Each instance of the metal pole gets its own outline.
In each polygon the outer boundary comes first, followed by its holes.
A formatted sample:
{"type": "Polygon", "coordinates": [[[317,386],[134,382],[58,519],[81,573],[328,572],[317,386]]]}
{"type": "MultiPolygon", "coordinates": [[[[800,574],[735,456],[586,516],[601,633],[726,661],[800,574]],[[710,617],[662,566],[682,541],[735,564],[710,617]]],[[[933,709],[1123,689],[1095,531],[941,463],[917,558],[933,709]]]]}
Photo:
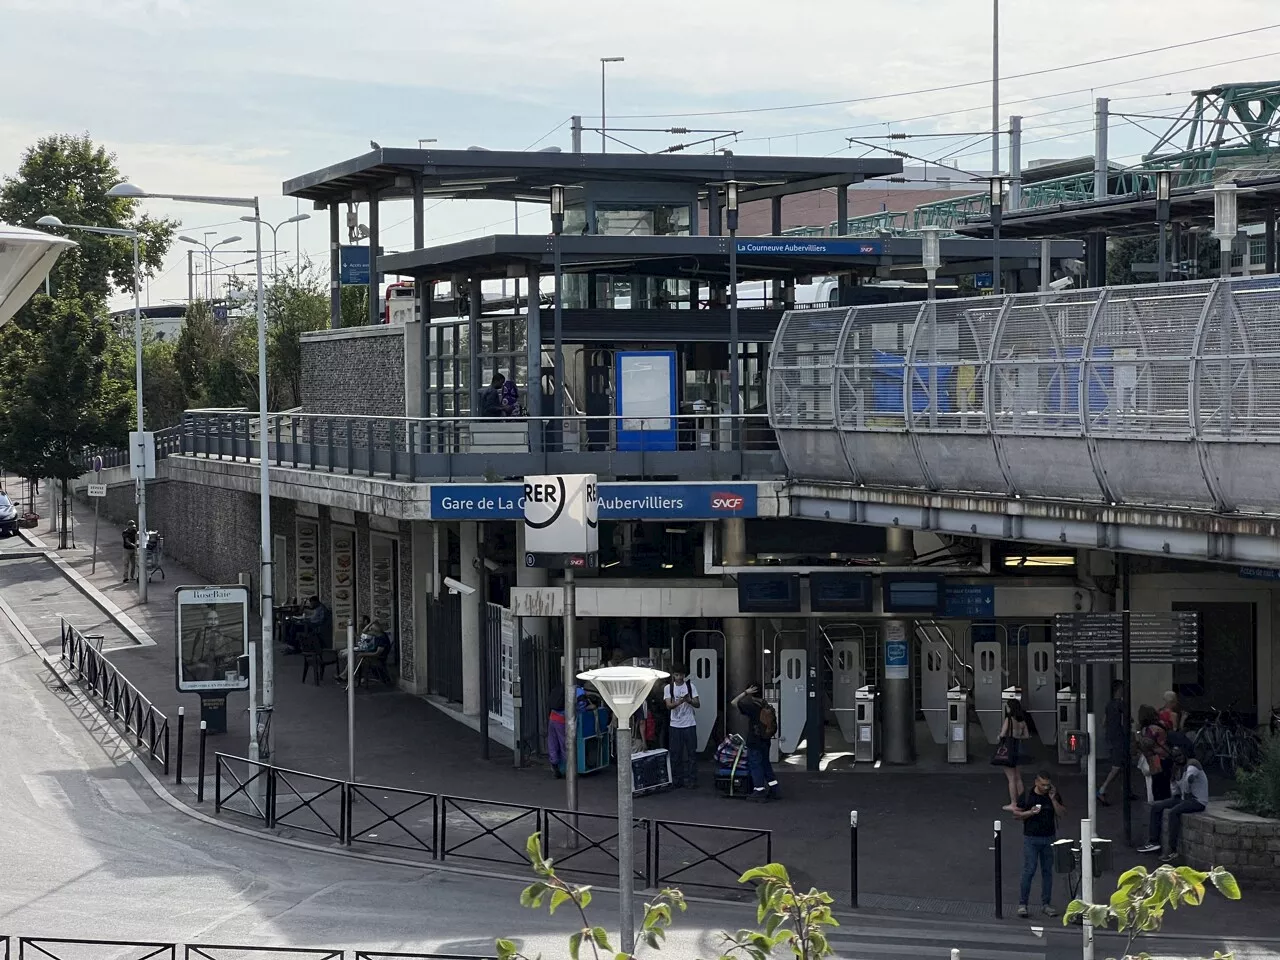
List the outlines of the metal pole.
{"type": "Polygon", "coordinates": [[[355,645],[355,628],[354,619],[349,619],[347,623],[347,639],[346,643],[347,661],[347,683],[346,687],[347,697],[348,778],[348,782],[355,782],[355,657],[354,649],[355,645]]]}
{"type": "Polygon", "coordinates": [[[488,592],[486,588],[488,579],[488,571],[485,564],[484,522],[477,522],[477,555],[479,586],[476,595],[478,605],[479,651],[479,669],[481,690],[479,724],[481,759],[488,760],[490,755],[489,714],[490,710],[490,671],[488,617],[488,592]]]}
{"type": "Polygon", "coordinates": [[[603,59],[601,62],[601,125],[600,129],[602,154],[607,152],[606,123],[606,64],[603,59]]]}
{"type": "Polygon", "coordinates": [[[177,747],[175,781],[176,784],[181,785],[183,781],[183,762],[184,740],[185,710],[185,706],[179,706],[177,720],[177,747]]]}
{"type": "Polygon", "coordinates": [[[564,572],[564,600],[563,641],[564,652],[563,681],[565,692],[565,761],[566,805],[568,810],[575,812],[578,808],[577,781],[577,703],[575,692],[577,683],[576,674],[576,655],[574,629],[576,598],[574,572],[567,568],[564,572]]]}
{"type": "Polygon", "coordinates": [[[195,281],[193,260],[194,250],[188,249],[188,263],[187,267],[188,275],[188,309],[190,309],[195,299],[195,281]]]}
{"type": "Polygon", "coordinates": [[[997,919],[1002,919],[1003,915],[1002,900],[1002,824],[1000,820],[994,820],[994,829],[993,845],[994,857],[994,895],[995,915],[997,919]]]}
{"type": "Polygon", "coordinates": [[[1109,194],[1108,130],[1109,124],[1109,98],[1097,98],[1095,102],[1095,155],[1094,178],[1094,201],[1104,200],[1109,194]]]}
{"type": "MultiPolygon", "coordinates": [[[[563,416],[563,367],[564,363],[562,333],[562,274],[560,234],[556,233],[553,237],[554,305],[553,335],[554,343],[554,361],[555,365],[553,402],[552,409],[553,416],[558,419],[563,416]]],[[[563,429],[562,422],[559,429],[563,429]]]]}
{"type": "Polygon", "coordinates": [[[736,440],[739,424],[740,405],[739,344],[739,323],[737,290],[738,272],[736,245],[736,226],[729,230],[729,279],[730,285],[729,298],[729,333],[730,413],[732,417],[732,434],[736,440]]]}
{"type": "Polygon", "coordinates": [[[204,793],[206,761],[207,722],[203,718],[200,722],[200,732],[198,765],[197,801],[202,804],[204,800],[204,793]]]}
{"type": "Polygon", "coordinates": [[[1130,582],[1128,554],[1121,554],[1122,652],[1122,674],[1124,685],[1124,714],[1125,726],[1124,747],[1124,763],[1122,775],[1124,843],[1132,847],[1132,765],[1130,728],[1132,713],[1132,689],[1131,685],[1132,667],[1131,657],[1130,582]]]}
{"type": "Polygon", "coordinates": [[[1000,97],[999,92],[999,0],[993,0],[992,66],[992,116],[991,129],[992,133],[991,156],[991,175],[996,175],[1000,172],[999,149],[999,133],[1000,129],[999,114],[1000,97]]]}
{"type": "Polygon", "coordinates": [[[582,124],[581,117],[575,115],[570,118],[571,126],[571,153],[582,153],[582,124]]]}
{"type": "MultiPolygon", "coordinates": [[[[1093,860],[1092,853],[1093,825],[1091,819],[1083,819],[1081,823],[1080,831],[1081,841],[1081,897],[1087,903],[1093,903],[1094,890],[1093,860]]],[[[1094,960],[1094,944],[1093,927],[1086,915],[1082,918],[1082,960],[1094,960]]]]}
{"type": "Polygon", "coordinates": [[[622,952],[629,955],[634,951],[633,889],[634,877],[634,842],[632,818],[633,792],[631,756],[632,750],[631,717],[617,717],[616,741],[617,745],[618,827],[618,855],[620,934],[622,952]]]}
{"type": "MultiPolygon", "coordinates": [[[[269,437],[267,375],[267,332],[263,277],[261,223],[259,204],[255,197],[256,299],[258,334],[259,462],[261,555],[260,593],[261,635],[261,672],[262,682],[261,713],[270,717],[274,707],[273,579],[270,503],[269,437]]],[[[272,735],[269,731],[264,751],[261,743],[262,717],[251,708],[251,759],[270,758],[273,753],[272,735]]],[[[250,681],[251,701],[255,694],[256,651],[251,650],[250,664],[251,674],[250,681]]],[[[267,730],[274,730],[273,723],[267,730]]]]}
{"type": "Polygon", "coordinates": [[[1220,276],[1228,279],[1231,275],[1232,245],[1231,241],[1224,240],[1220,242],[1220,276]]]}
{"type": "Polygon", "coordinates": [[[1022,116],[1011,116],[1009,123],[1009,177],[1009,205],[1011,212],[1022,209],[1021,196],[1021,174],[1022,116]]]}
{"type": "Polygon", "coordinates": [[[143,368],[143,333],[141,309],[139,236],[135,231],[132,238],[133,246],[133,278],[135,309],[135,369],[136,415],[139,447],[138,451],[137,516],[139,531],[137,550],[138,601],[145,604],[148,600],[148,578],[146,568],[147,523],[146,518],[146,441],[144,429],[143,368]]]}
{"type": "Polygon", "coordinates": [[[1000,234],[1002,219],[1002,204],[993,204],[991,208],[991,214],[993,233],[993,247],[992,288],[994,296],[1000,296],[1002,289],[1000,234]]]}
{"type": "Polygon", "coordinates": [[[1046,292],[1050,291],[1051,275],[1051,239],[1045,238],[1040,240],[1040,292],[1046,292]]]}
{"type": "Polygon", "coordinates": [[[1162,217],[1159,223],[1158,258],[1158,282],[1164,284],[1168,278],[1167,251],[1167,221],[1162,217]]]}
{"type": "Polygon", "coordinates": [[[1092,668],[1088,662],[1080,665],[1080,704],[1085,713],[1085,727],[1089,745],[1085,758],[1087,766],[1087,810],[1089,822],[1096,828],[1097,820],[1097,774],[1094,749],[1095,719],[1090,698],[1090,673],[1092,668]]]}
{"type": "MultiPolygon", "coordinates": [[[[99,516],[100,498],[94,498],[95,512],[95,516],[93,540],[93,546],[91,570],[91,575],[96,574],[96,555],[98,543],[99,527],[99,516]]],[[[95,471],[95,481],[101,483],[101,471],[95,471]]]]}
{"type": "Polygon", "coordinates": [[[858,858],[858,812],[855,810],[850,812],[850,869],[851,891],[851,906],[856,909],[859,905],[858,858]]]}

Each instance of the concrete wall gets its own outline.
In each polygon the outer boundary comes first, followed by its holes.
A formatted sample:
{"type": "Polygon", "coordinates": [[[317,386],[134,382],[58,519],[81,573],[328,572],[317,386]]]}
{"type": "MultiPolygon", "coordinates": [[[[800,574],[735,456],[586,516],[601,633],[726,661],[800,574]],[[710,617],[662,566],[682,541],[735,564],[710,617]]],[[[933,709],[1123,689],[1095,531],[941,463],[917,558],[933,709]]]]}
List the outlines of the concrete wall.
{"type": "Polygon", "coordinates": [[[301,379],[301,410],[310,413],[379,416],[405,416],[404,328],[400,326],[377,326],[311,332],[301,335],[302,374],[301,379]]]}

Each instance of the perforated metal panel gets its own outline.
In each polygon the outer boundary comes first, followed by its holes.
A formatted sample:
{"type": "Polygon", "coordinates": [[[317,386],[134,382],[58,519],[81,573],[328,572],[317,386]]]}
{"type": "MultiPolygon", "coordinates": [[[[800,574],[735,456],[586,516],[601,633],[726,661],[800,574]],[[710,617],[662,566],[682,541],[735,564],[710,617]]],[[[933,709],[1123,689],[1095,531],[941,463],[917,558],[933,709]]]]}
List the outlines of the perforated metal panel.
{"type": "Polygon", "coordinates": [[[690,675],[698,692],[699,706],[694,710],[697,730],[697,748],[700,752],[706,747],[714,728],[719,713],[718,694],[719,684],[717,651],[713,649],[700,648],[688,650],[690,675]]]}
{"type": "Polygon", "coordinates": [[[778,744],[781,751],[789,753],[795,751],[803,735],[807,714],[806,680],[807,666],[807,651],[803,649],[788,649],[781,652],[780,663],[780,673],[778,681],[780,701],[778,722],[779,726],[778,744]]]}

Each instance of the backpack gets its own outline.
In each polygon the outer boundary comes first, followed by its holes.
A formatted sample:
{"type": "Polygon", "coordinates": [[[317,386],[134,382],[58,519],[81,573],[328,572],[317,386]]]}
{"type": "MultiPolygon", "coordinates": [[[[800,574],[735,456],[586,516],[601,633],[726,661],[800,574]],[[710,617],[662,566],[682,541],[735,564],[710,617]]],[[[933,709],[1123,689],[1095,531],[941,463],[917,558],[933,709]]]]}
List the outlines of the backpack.
{"type": "Polygon", "coordinates": [[[760,734],[764,737],[771,739],[777,734],[777,717],[774,709],[766,700],[761,704],[758,716],[758,726],[760,734]]]}

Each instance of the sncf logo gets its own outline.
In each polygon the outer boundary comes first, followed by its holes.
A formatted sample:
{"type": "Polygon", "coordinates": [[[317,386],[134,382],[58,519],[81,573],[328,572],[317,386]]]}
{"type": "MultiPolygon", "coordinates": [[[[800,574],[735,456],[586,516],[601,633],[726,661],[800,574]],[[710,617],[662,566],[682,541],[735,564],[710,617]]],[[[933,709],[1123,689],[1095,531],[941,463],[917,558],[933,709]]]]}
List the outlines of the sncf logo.
{"type": "Polygon", "coordinates": [[[711,510],[718,512],[736,512],[742,510],[745,506],[745,497],[739,494],[722,492],[713,492],[711,496],[711,510]]]}

